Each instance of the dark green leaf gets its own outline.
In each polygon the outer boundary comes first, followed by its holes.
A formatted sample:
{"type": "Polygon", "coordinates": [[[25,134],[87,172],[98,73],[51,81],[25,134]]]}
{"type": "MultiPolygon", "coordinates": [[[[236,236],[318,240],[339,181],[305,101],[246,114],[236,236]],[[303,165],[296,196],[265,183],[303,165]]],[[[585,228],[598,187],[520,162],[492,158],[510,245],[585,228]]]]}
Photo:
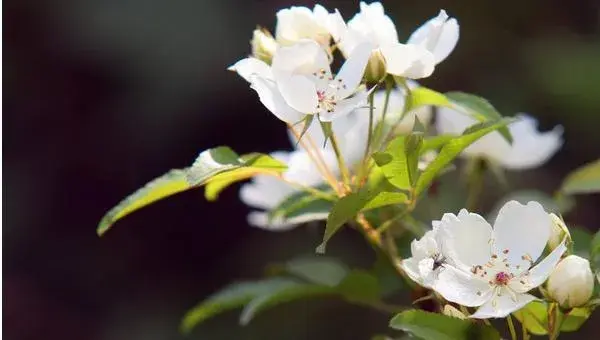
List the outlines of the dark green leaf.
{"type": "Polygon", "coordinates": [[[245,282],[232,284],[226,287],[217,293],[212,295],[190,310],[185,315],[180,326],[182,332],[189,333],[196,325],[217,314],[230,310],[238,308],[249,302],[257,296],[263,295],[283,287],[288,287],[297,283],[296,281],[287,279],[276,278],[253,282],[245,282]]]}
{"type": "Polygon", "coordinates": [[[396,315],[390,322],[390,327],[407,332],[424,339],[433,340],[490,340],[501,339],[499,334],[493,327],[475,323],[470,320],[463,320],[439,314],[431,313],[419,310],[410,310],[396,315]]]}
{"type": "Polygon", "coordinates": [[[298,145],[310,126],[311,126],[315,116],[313,115],[306,115],[304,119],[300,122],[303,122],[303,127],[298,139],[296,142],[296,146],[298,145]]]}
{"type": "Polygon", "coordinates": [[[451,140],[443,146],[435,160],[429,164],[425,170],[420,175],[416,185],[415,191],[417,195],[423,192],[428,187],[438,174],[442,170],[449,164],[466,148],[474,142],[485,135],[502,127],[504,127],[512,121],[511,119],[502,119],[501,121],[495,122],[489,122],[478,124],[461,135],[451,140]]]}
{"type": "Polygon", "coordinates": [[[582,194],[600,192],[600,159],[587,164],[570,173],[563,182],[561,187],[561,191],[566,194],[582,194]]]}
{"type": "MultiPolygon", "coordinates": [[[[475,95],[462,92],[449,92],[445,94],[448,99],[467,111],[467,113],[480,121],[497,121],[502,119],[502,115],[493,107],[490,102],[483,98],[475,95]]],[[[512,137],[507,127],[500,127],[498,130],[509,143],[512,143],[512,137]]]]}
{"type": "Polygon", "coordinates": [[[269,212],[269,220],[280,219],[288,219],[300,216],[305,214],[320,213],[328,213],[331,209],[333,202],[313,195],[311,193],[303,192],[294,193],[286,198],[277,206],[269,212]]]}
{"type": "Polygon", "coordinates": [[[577,255],[585,258],[589,258],[591,250],[590,248],[591,244],[590,240],[593,240],[593,235],[587,230],[582,227],[578,226],[570,226],[569,231],[570,235],[573,242],[573,252],[577,255]]]}
{"type": "Polygon", "coordinates": [[[335,290],[333,288],[319,285],[299,283],[294,283],[290,282],[288,285],[280,286],[253,299],[246,305],[241,314],[239,321],[241,325],[246,325],[259,313],[276,305],[294,300],[326,294],[335,294],[335,290]]]}
{"type": "Polygon", "coordinates": [[[286,271],[291,274],[315,284],[331,287],[337,286],[348,273],[348,268],[342,263],[334,259],[320,256],[318,257],[296,259],[288,262],[285,267],[286,271]]]}
{"type": "Polygon", "coordinates": [[[354,301],[362,302],[363,301],[374,301],[379,299],[381,294],[379,283],[376,277],[365,271],[359,270],[353,270],[344,278],[337,288],[340,293],[344,296],[346,300],[353,302],[354,301]]]}
{"type": "Polygon", "coordinates": [[[364,194],[358,193],[351,193],[343,197],[335,203],[328,217],[322,244],[317,247],[316,251],[319,253],[325,253],[326,245],[329,240],[345,223],[353,218],[365,205],[368,199],[364,194]]]}

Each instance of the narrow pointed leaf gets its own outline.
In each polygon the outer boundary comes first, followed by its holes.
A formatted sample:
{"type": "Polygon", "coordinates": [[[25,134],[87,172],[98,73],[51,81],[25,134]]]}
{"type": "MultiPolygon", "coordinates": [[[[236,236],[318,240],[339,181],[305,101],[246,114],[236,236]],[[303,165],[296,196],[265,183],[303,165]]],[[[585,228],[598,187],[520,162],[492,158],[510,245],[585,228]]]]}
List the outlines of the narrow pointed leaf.
{"type": "Polygon", "coordinates": [[[373,155],[373,159],[384,175],[391,184],[400,189],[407,190],[411,187],[405,150],[406,136],[399,136],[390,142],[384,152],[378,152],[373,155]]]}
{"type": "Polygon", "coordinates": [[[332,200],[327,200],[307,192],[300,192],[290,195],[269,212],[269,219],[272,221],[276,219],[279,220],[285,220],[306,214],[321,213],[328,213],[333,205],[332,200]]]}
{"type": "Polygon", "coordinates": [[[348,273],[348,268],[341,262],[332,258],[320,256],[309,258],[300,258],[289,261],[285,266],[285,270],[290,274],[305,280],[311,283],[331,287],[337,286],[344,278],[348,273]]]}
{"type": "Polygon", "coordinates": [[[189,333],[196,325],[217,314],[241,307],[249,302],[256,297],[284,287],[288,287],[298,283],[294,280],[288,279],[275,278],[252,282],[244,282],[232,284],[209,297],[187,312],[182,321],[180,328],[183,333],[189,333]]]}
{"type": "Polygon", "coordinates": [[[289,285],[281,286],[274,289],[251,300],[244,308],[240,316],[239,321],[241,325],[246,325],[256,316],[261,312],[282,303],[288,302],[299,299],[329,294],[336,294],[336,290],[330,287],[312,284],[298,283],[299,282],[291,283],[289,285]]]}
{"type": "Polygon", "coordinates": [[[587,164],[570,173],[563,182],[561,187],[561,191],[566,194],[585,194],[589,193],[600,192],[600,159],[587,164]]]}
{"type": "Polygon", "coordinates": [[[390,322],[390,327],[407,332],[419,338],[431,340],[500,340],[500,335],[493,327],[476,323],[471,320],[464,320],[440,314],[436,314],[419,310],[410,310],[396,315],[390,322]]]}
{"type": "Polygon", "coordinates": [[[415,193],[418,195],[426,189],[441,171],[449,164],[466,148],[478,139],[491,132],[506,126],[508,124],[514,120],[510,119],[506,119],[506,118],[496,122],[486,122],[478,124],[468,129],[461,135],[451,140],[443,146],[435,160],[429,164],[425,170],[420,175],[415,188],[415,193]]]}
{"type": "MultiPolygon", "coordinates": [[[[485,99],[476,95],[462,92],[449,92],[445,94],[447,98],[464,110],[469,114],[481,122],[488,121],[497,121],[503,118],[501,114],[497,111],[491,103],[485,99]]],[[[512,137],[507,127],[502,127],[497,130],[509,143],[512,143],[512,137]]]]}
{"type": "Polygon", "coordinates": [[[423,137],[422,133],[412,133],[406,137],[405,142],[405,150],[406,164],[408,173],[409,181],[412,188],[416,183],[419,175],[418,168],[419,158],[420,152],[423,142],[423,137]]]}

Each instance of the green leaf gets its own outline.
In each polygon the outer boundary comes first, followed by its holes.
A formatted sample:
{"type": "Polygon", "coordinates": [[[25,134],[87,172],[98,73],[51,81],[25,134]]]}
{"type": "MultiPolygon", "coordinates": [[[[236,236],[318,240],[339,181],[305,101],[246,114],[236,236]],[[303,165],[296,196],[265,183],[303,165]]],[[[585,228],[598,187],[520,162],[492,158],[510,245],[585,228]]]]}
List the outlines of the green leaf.
{"type": "Polygon", "coordinates": [[[585,194],[589,193],[600,192],[600,159],[587,164],[570,173],[563,182],[561,187],[561,191],[566,194],[585,194]]]}
{"type": "Polygon", "coordinates": [[[379,299],[381,294],[379,282],[376,277],[365,271],[361,270],[353,270],[341,281],[337,288],[339,292],[343,295],[346,300],[353,302],[375,301],[379,299]]]}
{"type": "Polygon", "coordinates": [[[302,138],[305,134],[310,126],[311,126],[314,119],[315,115],[306,115],[304,119],[299,122],[303,122],[303,128],[296,143],[296,147],[300,142],[302,138]]]}
{"type": "Polygon", "coordinates": [[[364,207],[367,202],[367,198],[364,194],[358,193],[351,193],[343,197],[335,203],[328,217],[322,243],[317,247],[316,251],[319,253],[325,253],[326,245],[330,239],[346,222],[350,220],[364,207]]]}
{"type": "Polygon", "coordinates": [[[353,219],[358,213],[393,204],[402,204],[407,202],[407,198],[406,194],[398,192],[378,192],[377,190],[371,191],[364,190],[362,191],[348,194],[335,203],[329,214],[326,225],[323,241],[315,250],[319,253],[324,253],[326,248],[326,244],[335,233],[347,222],[353,219]]]}
{"type": "Polygon", "coordinates": [[[319,285],[291,282],[287,285],[283,285],[274,289],[251,300],[244,308],[240,316],[239,321],[241,325],[246,325],[259,313],[267,309],[275,306],[279,304],[303,298],[336,293],[333,288],[319,285]]]}
{"type": "Polygon", "coordinates": [[[513,313],[513,314],[526,328],[529,332],[535,335],[544,335],[548,333],[548,316],[547,303],[540,301],[531,302],[521,309],[513,313]]]}
{"type": "Polygon", "coordinates": [[[596,272],[600,270],[600,231],[597,231],[594,235],[591,241],[590,248],[590,262],[592,267],[595,271],[596,272]]]}
{"type": "Polygon", "coordinates": [[[196,325],[217,314],[243,306],[257,296],[263,295],[275,290],[297,284],[295,280],[276,278],[253,282],[244,282],[232,284],[226,287],[217,293],[212,295],[190,310],[185,315],[180,326],[181,331],[188,334],[196,325]]]}
{"type": "Polygon", "coordinates": [[[166,174],[151,181],[144,186],[128,196],[104,215],[97,228],[98,236],[104,234],[116,221],[141,208],[167,197],[210,182],[206,192],[207,198],[214,199],[220,191],[235,181],[248,178],[258,173],[279,173],[285,170],[286,165],[267,155],[254,153],[240,157],[228,147],[219,147],[201,152],[191,167],[172,170],[166,174]]]}
{"type": "Polygon", "coordinates": [[[491,340],[500,339],[500,335],[493,327],[474,323],[469,320],[463,320],[447,316],[440,314],[436,314],[419,310],[410,310],[396,315],[390,322],[390,327],[410,333],[420,338],[431,340],[491,340]]]}
{"type": "Polygon", "coordinates": [[[591,244],[590,240],[593,240],[593,235],[587,230],[582,227],[571,226],[569,230],[570,235],[573,242],[573,252],[577,255],[586,258],[590,258],[591,248],[590,250],[591,244]]]}
{"type": "MultiPolygon", "coordinates": [[[[248,179],[258,174],[279,174],[287,169],[287,165],[279,161],[268,155],[253,153],[239,157],[239,164],[237,168],[233,168],[206,179],[205,196],[207,200],[212,201],[216,200],[221,191],[236,182],[248,179]]],[[[193,165],[190,172],[194,171],[193,165]]]]}
{"type": "Polygon", "coordinates": [[[269,220],[279,219],[286,220],[306,214],[321,213],[328,213],[331,209],[333,205],[332,201],[317,197],[307,192],[298,192],[287,197],[269,212],[269,220]]]}
{"type": "MultiPolygon", "coordinates": [[[[462,92],[449,92],[444,95],[449,99],[463,109],[469,114],[481,122],[488,121],[497,121],[502,119],[502,115],[496,110],[490,102],[483,98],[475,95],[462,92]]],[[[507,127],[500,127],[498,130],[503,137],[510,143],[512,143],[512,137],[507,127]]]]}
{"type": "Polygon", "coordinates": [[[568,332],[573,332],[578,330],[585,322],[591,315],[592,311],[588,308],[581,307],[583,308],[575,308],[565,314],[565,318],[561,325],[561,331],[568,332]]]}
{"type": "Polygon", "coordinates": [[[389,143],[385,151],[373,154],[373,159],[391,184],[400,189],[407,190],[411,187],[408,167],[408,163],[405,152],[406,148],[406,136],[398,136],[389,143]]]}
{"type": "Polygon", "coordinates": [[[326,146],[328,141],[333,135],[333,133],[332,122],[324,122],[319,119],[319,122],[321,126],[324,136],[324,142],[323,147],[325,147],[326,146]]]}
{"type": "Polygon", "coordinates": [[[141,208],[164,198],[184,191],[193,188],[187,180],[186,169],[176,169],[168,172],[168,173],[153,180],[127,197],[104,215],[97,228],[97,234],[101,236],[118,220],[141,208]]]}
{"type": "Polygon", "coordinates": [[[425,87],[417,87],[410,91],[408,110],[406,111],[411,111],[420,107],[429,105],[434,106],[438,106],[447,107],[451,105],[451,104],[447,97],[443,94],[430,89],[425,87]]]}
{"type": "Polygon", "coordinates": [[[425,138],[422,145],[420,153],[422,154],[426,152],[427,151],[440,149],[444,145],[457,136],[450,134],[443,134],[445,135],[441,135],[429,137],[425,138]]]}
{"type": "Polygon", "coordinates": [[[423,137],[422,133],[412,133],[406,137],[405,142],[405,150],[406,164],[408,172],[409,181],[412,188],[416,184],[419,175],[418,166],[420,152],[423,142],[423,137]]]}
{"type": "Polygon", "coordinates": [[[506,118],[496,122],[486,122],[478,124],[468,129],[461,135],[451,140],[443,146],[435,160],[430,163],[427,167],[420,175],[415,188],[415,191],[418,196],[421,193],[428,187],[438,174],[442,170],[449,164],[466,148],[478,139],[491,132],[506,126],[508,124],[514,120],[510,119],[506,119],[506,118]]]}
{"type": "Polygon", "coordinates": [[[285,268],[288,273],[308,281],[312,283],[330,287],[334,287],[338,285],[348,273],[348,268],[342,263],[334,259],[320,256],[318,257],[294,259],[286,264],[285,268]]]}

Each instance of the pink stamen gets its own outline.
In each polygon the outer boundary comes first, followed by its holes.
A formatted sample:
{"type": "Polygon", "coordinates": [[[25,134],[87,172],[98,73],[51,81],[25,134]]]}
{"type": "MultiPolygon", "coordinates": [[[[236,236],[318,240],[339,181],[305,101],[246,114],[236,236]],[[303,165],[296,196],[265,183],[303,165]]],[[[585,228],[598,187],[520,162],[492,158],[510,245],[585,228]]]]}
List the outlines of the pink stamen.
{"type": "Polygon", "coordinates": [[[511,275],[504,272],[500,272],[496,274],[495,279],[495,283],[499,285],[507,285],[511,278],[511,275]]]}

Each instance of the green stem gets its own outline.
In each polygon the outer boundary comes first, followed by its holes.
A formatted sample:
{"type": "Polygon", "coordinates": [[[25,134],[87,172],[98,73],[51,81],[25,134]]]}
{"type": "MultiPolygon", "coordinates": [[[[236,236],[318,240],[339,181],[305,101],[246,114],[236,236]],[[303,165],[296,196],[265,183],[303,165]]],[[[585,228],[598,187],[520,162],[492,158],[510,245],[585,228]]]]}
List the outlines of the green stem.
{"type": "Polygon", "coordinates": [[[476,211],[480,197],[483,187],[484,178],[485,170],[485,161],[481,159],[476,158],[471,161],[472,162],[469,167],[468,178],[468,193],[466,205],[466,209],[471,212],[476,211]]]}
{"type": "Polygon", "coordinates": [[[381,151],[386,144],[386,141],[390,140],[394,136],[394,132],[398,124],[400,124],[408,112],[410,107],[410,101],[411,91],[410,89],[404,80],[398,80],[397,83],[403,88],[405,92],[403,105],[402,112],[399,118],[392,125],[385,138],[381,140],[380,147],[381,151]]]}
{"type": "Polygon", "coordinates": [[[344,158],[338,145],[336,136],[332,134],[331,139],[331,144],[334,150],[340,171],[341,172],[343,181],[346,186],[350,186],[350,178],[349,171],[344,160],[344,158]]]}
{"type": "Polygon", "coordinates": [[[407,211],[403,211],[385,221],[377,228],[377,232],[381,234],[381,233],[385,232],[399,219],[400,219],[406,215],[407,211]]]}
{"type": "Polygon", "coordinates": [[[375,149],[378,149],[379,145],[382,143],[381,139],[385,125],[385,120],[388,112],[390,96],[392,91],[394,87],[394,83],[393,78],[386,77],[385,82],[385,95],[382,115],[376,128],[376,131],[374,136],[375,144],[375,149]]]}
{"type": "Polygon", "coordinates": [[[369,95],[368,97],[369,107],[369,113],[368,134],[367,143],[365,149],[363,159],[364,163],[366,163],[368,163],[366,161],[369,156],[369,154],[372,142],[373,136],[373,132],[374,110],[374,92],[376,91],[372,91],[369,95]]]}
{"type": "Polygon", "coordinates": [[[506,319],[511,336],[512,340],[517,340],[517,337],[515,327],[512,318],[513,317],[509,314],[506,319]]]}
{"type": "Polygon", "coordinates": [[[528,332],[526,327],[524,323],[521,323],[522,332],[522,336],[523,340],[530,340],[530,334],[528,332]]]}

